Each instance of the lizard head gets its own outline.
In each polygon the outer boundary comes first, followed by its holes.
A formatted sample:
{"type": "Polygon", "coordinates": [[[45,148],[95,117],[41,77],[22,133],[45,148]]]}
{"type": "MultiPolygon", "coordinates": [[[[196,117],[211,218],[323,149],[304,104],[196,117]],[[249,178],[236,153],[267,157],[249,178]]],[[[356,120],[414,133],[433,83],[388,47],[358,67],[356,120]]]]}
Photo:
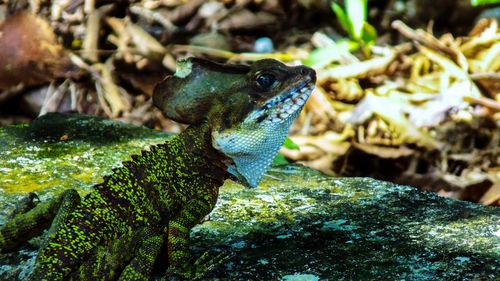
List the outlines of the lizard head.
{"type": "Polygon", "coordinates": [[[155,89],[153,96],[153,103],[161,109],[166,116],[181,123],[193,124],[208,122],[212,132],[212,146],[227,157],[226,164],[230,173],[241,183],[247,186],[255,187],[259,182],[281,147],[291,125],[298,115],[314,87],[316,76],[313,69],[303,66],[292,67],[271,59],[258,60],[249,66],[243,65],[221,64],[196,58],[191,58],[178,63],[176,73],[159,84],[155,89]]]}

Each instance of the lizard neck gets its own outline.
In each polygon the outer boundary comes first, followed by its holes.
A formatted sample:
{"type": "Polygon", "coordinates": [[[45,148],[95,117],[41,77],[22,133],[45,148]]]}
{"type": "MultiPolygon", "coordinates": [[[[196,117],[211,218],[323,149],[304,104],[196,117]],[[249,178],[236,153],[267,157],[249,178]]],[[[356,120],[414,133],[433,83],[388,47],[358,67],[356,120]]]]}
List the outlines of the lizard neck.
{"type": "Polygon", "coordinates": [[[210,127],[207,123],[201,123],[203,124],[191,125],[178,136],[181,139],[182,145],[186,151],[190,156],[187,162],[194,167],[193,173],[199,173],[204,174],[207,176],[223,181],[229,177],[227,170],[227,166],[223,163],[227,162],[227,157],[212,146],[212,135],[210,127]],[[189,159],[195,160],[190,162],[189,159]]]}

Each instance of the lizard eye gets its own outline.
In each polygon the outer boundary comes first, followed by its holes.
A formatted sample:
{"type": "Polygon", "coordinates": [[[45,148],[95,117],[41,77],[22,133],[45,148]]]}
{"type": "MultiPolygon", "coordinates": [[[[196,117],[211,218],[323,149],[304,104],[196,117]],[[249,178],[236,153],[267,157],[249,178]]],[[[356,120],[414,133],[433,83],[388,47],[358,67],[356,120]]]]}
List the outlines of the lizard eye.
{"type": "Polygon", "coordinates": [[[270,89],[275,83],[276,81],[276,77],[272,74],[266,73],[265,73],[258,75],[256,78],[256,83],[259,88],[264,91],[266,91],[270,89]]]}

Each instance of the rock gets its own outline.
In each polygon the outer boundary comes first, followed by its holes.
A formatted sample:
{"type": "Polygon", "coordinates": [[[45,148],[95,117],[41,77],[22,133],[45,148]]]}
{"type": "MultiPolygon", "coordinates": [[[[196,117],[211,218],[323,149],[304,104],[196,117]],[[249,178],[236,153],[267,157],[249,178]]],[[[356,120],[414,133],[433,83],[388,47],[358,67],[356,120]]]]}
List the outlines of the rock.
{"type": "Polygon", "coordinates": [[[477,22],[482,19],[494,19],[498,21],[500,21],[500,7],[493,7],[485,10],[480,13],[475,20],[475,22],[477,22]]]}
{"type": "MultiPolygon", "coordinates": [[[[198,255],[208,250],[212,253],[225,252],[230,258],[212,272],[208,279],[257,280],[494,280],[500,276],[500,209],[439,197],[431,193],[424,193],[412,188],[366,178],[333,178],[299,165],[290,165],[272,168],[268,176],[257,189],[248,189],[228,180],[222,188],[217,206],[207,221],[192,230],[192,250],[198,255]]],[[[75,115],[51,114],[38,119],[30,126],[0,128],[0,145],[5,148],[0,153],[0,181],[0,205],[13,206],[21,194],[34,190],[38,191],[42,200],[67,187],[75,187],[83,194],[114,166],[150,144],[162,142],[168,138],[167,134],[103,119],[75,115]]],[[[0,276],[11,276],[9,272],[21,272],[20,276],[25,276],[33,262],[34,247],[30,246],[15,254],[0,254],[0,276]]],[[[0,225],[4,221],[8,206],[0,210],[0,225]]]]}

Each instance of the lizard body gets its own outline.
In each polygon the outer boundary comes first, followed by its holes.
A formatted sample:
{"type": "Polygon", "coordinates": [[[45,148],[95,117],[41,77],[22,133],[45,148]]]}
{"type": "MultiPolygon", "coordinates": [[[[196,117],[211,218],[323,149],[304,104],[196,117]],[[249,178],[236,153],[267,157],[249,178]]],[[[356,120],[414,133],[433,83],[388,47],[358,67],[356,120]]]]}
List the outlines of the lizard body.
{"type": "Polygon", "coordinates": [[[192,58],[178,64],[178,71],[157,86],[153,98],[154,104],[162,110],[167,117],[190,125],[186,130],[164,144],[156,145],[138,155],[133,155],[132,160],[123,162],[123,166],[115,169],[80,202],[74,191],[65,192],[53,201],[40,203],[33,209],[17,216],[0,228],[0,250],[14,249],[24,241],[34,236],[55,217],[49,233],[50,237],[38,255],[32,280],[90,280],[98,278],[102,280],[146,280],[150,279],[155,262],[161,251],[166,248],[168,264],[172,268],[189,269],[190,258],[187,250],[189,230],[200,222],[215,206],[219,188],[227,178],[231,177],[248,186],[256,186],[284,140],[289,127],[300,111],[314,85],[315,79],[314,71],[305,67],[290,67],[273,60],[261,60],[249,66],[223,65],[200,59],[192,58]]]}

